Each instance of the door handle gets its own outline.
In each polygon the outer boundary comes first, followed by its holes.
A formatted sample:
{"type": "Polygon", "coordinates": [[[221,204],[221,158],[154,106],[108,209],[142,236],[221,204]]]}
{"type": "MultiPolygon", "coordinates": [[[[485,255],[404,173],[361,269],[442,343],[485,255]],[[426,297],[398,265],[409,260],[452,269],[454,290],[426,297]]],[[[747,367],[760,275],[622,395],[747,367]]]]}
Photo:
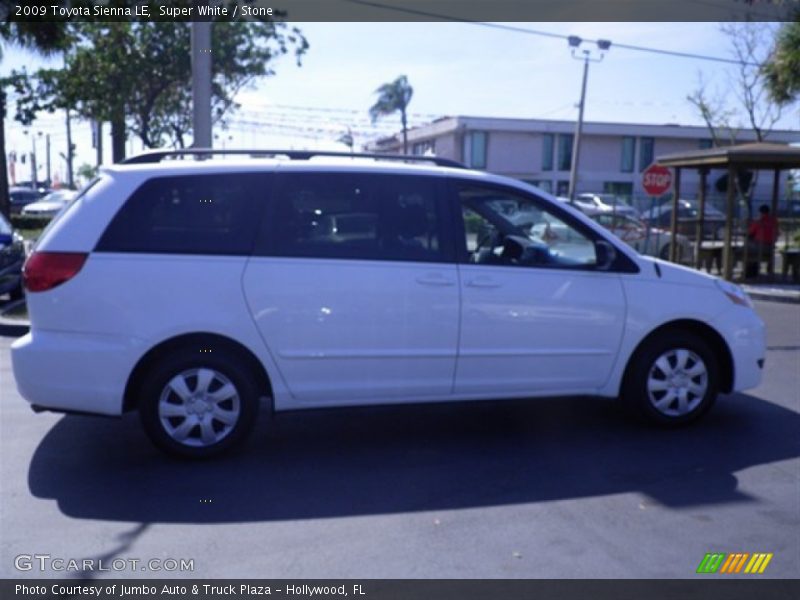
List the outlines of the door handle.
{"type": "Polygon", "coordinates": [[[467,281],[465,285],[469,287],[480,288],[496,288],[501,287],[501,283],[495,280],[488,277],[478,277],[478,278],[467,281]]]}
{"type": "Polygon", "coordinates": [[[434,286],[443,286],[443,287],[455,285],[455,281],[447,278],[440,274],[427,274],[417,277],[416,280],[417,282],[423,285],[434,286]]]}

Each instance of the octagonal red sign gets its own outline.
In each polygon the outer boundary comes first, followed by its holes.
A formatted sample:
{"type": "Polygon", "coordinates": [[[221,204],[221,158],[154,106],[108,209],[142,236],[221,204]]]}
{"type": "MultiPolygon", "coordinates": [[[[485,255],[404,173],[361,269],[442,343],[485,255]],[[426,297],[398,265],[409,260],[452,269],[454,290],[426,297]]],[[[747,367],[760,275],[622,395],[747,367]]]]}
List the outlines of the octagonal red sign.
{"type": "Polygon", "coordinates": [[[660,196],[666,193],[672,187],[672,174],[670,169],[654,163],[649,166],[642,174],[642,184],[646,193],[651,196],[660,196]]]}

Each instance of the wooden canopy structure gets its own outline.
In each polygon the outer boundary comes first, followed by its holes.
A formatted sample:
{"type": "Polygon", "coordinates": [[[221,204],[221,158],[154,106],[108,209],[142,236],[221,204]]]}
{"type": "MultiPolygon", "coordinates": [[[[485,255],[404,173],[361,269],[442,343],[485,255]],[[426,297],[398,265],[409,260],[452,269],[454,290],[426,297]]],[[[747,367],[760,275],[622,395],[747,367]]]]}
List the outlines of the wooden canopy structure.
{"type": "MultiPolygon", "coordinates": [[[[675,169],[674,188],[672,203],[671,234],[675,238],[677,227],[678,201],[680,194],[680,179],[681,169],[692,168],[700,171],[699,205],[699,219],[697,225],[695,256],[699,258],[703,234],[703,221],[705,216],[706,184],[709,169],[727,170],[727,188],[726,221],[723,251],[723,277],[728,280],[732,279],[734,262],[732,245],[733,233],[733,218],[736,196],[736,184],[735,179],[738,173],[745,170],[764,170],[773,171],[774,175],[771,204],[772,214],[776,216],[781,171],[792,169],[800,169],[800,148],[782,144],[766,143],[750,143],[746,144],[677,153],[660,156],[655,161],[661,165],[675,169]]],[[[677,248],[674,243],[670,247],[670,260],[675,261],[677,248]]],[[[747,244],[745,244],[743,262],[747,265],[747,244]]]]}

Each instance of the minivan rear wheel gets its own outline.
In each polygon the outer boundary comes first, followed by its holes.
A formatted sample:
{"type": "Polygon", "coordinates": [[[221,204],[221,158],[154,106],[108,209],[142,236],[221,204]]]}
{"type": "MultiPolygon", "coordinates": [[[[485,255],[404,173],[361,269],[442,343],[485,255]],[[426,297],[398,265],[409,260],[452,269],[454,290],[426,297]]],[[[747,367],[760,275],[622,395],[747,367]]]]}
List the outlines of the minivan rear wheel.
{"type": "Polygon", "coordinates": [[[198,356],[193,353],[199,351],[186,348],[158,361],[145,376],[140,388],[139,409],[141,420],[146,432],[155,445],[167,453],[190,458],[204,458],[219,454],[239,444],[251,431],[258,413],[258,393],[252,376],[232,357],[225,353],[198,356]]]}
{"type": "Polygon", "coordinates": [[[662,333],[648,341],[637,351],[630,364],[623,387],[622,399],[628,407],[654,424],[666,426],[681,425],[695,420],[707,412],[716,400],[719,388],[719,368],[716,356],[703,339],[691,332],[675,331],[662,333]]]}

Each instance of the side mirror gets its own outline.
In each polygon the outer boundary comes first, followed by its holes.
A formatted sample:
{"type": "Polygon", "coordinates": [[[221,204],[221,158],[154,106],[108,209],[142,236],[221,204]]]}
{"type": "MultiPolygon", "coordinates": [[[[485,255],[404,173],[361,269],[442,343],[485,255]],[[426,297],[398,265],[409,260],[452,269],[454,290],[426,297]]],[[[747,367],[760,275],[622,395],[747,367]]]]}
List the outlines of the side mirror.
{"type": "Polygon", "coordinates": [[[609,270],[616,260],[617,254],[616,248],[610,243],[604,240],[598,240],[595,242],[596,260],[596,268],[599,270],[609,270]]]}

